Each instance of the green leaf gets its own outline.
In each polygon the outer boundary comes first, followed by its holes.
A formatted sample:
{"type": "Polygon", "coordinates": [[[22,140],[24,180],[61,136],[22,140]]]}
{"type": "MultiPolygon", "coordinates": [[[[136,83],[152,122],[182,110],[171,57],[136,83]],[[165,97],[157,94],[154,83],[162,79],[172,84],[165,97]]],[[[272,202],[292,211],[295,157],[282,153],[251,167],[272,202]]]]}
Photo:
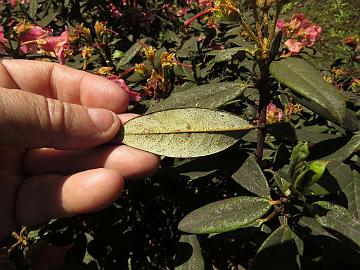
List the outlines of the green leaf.
{"type": "Polygon", "coordinates": [[[289,176],[284,173],[285,172],[279,171],[275,172],[269,171],[273,174],[275,182],[280,189],[283,194],[287,193],[289,191],[290,183],[289,176]]]}
{"type": "Polygon", "coordinates": [[[297,262],[297,258],[298,254],[296,246],[293,239],[293,234],[291,230],[287,224],[283,224],[283,225],[274,231],[263,243],[259,249],[256,255],[254,263],[251,268],[251,270],[264,269],[270,270],[273,269],[299,269],[297,262]]]}
{"type": "Polygon", "coordinates": [[[31,0],[29,5],[29,9],[28,13],[31,18],[33,19],[37,18],[36,17],[38,6],[38,1],[36,0],[31,0]]]}
{"type": "Polygon", "coordinates": [[[239,184],[254,194],[261,197],[265,197],[270,198],[270,190],[268,185],[267,180],[258,164],[253,156],[249,156],[242,166],[232,175],[232,178],[239,184]]]}
{"type": "Polygon", "coordinates": [[[341,190],[341,187],[345,186],[348,182],[351,177],[351,170],[349,166],[339,161],[334,160],[329,162],[326,167],[323,177],[319,179],[319,181],[313,185],[309,187],[305,194],[310,195],[326,195],[330,194],[335,193],[341,190]]]}
{"type": "Polygon", "coordinates": [[[330,162],[328,161],[318,160],[313,162],[310,166],[306,166],[306,168],[296,179],[294,183],[294,186],[298,191],[303,192],[310,187],[319,181],[324,174],[326,167],[326,165],[330,162]]]}
{"type": "Polygon", "coordinates": [[[355,153],[360,151],[360,135],[356,135],[351,138],[351,139],[347,144],[335,152],[323,158],[323,159],[332,160],[338,160],[343,161],[347,159],[353,155],[355,153]]]}
{"type": "Polygon", "coordinates": [[[343,238],[344,236],[349,240],[356,244],[360,248],[360,220],[356,219],[346,208],[324,201],[319,201],[313,204],[319,206],[324,210],[319,213],[315,215],[315,219],[325,228],[330,229],[339,233],[338,237],[343,238]]]}
{"type": "Polygon", "coordinates": [[[309,156],[309,152],[308,148],[307,143],[299,142],[293,149],[290,159],[289,171],[289,175],[292,177],[292,181],[296,180],[294,178],[295,170],[296,166],[302,162],[309,156]]]}
{"type": "Polygon", "coordinates": [[[209,84],[193,87],[188,89],[184,91],[178,93],[174,93],[168,98],[157,103],[150,107],[147,113],[169,109],[186,108],[190,107],[194,107],[214,109],[218,108],[242,95],[245,89],[250,86],[249,84],[229,82],[225,82],[221,83],[209,84]]]}
{"type": "Polygon", "coordinates": [[[178,227],[181,231],[198,234],[211,233],[219,233],[226,232],[249,226],[251,224],[265,214],[272,206],[271,201],[265,198],[242,196],[223,200],[211,203],[193,211],[183,218],[180,222],[178,227]]]}
{"type": "Polygon", "coordinates": [[[201,248],[198,240],[197,235],[182,235],[179,241],[179,245],[178,245],[176,257],[176,261],[181,264],[175,267],[175,270],[205,270],[205,265],[204,260],[201,252],[201,248]],[[185,255],[190,255],[186,259],[185,255]]]}
{"type": "Polygon", "coordinates": [[[305,106],[312,104],[310,109],[322,116],[340,125],[343,125],[346,113],[346,106],[344,98],[336,88],[322,79],[320,72],[315,69],[311,64],[302,59],[293,57],[288,58],[278,61],[274,61],[270,66],[270,72],[278,81],[287,86],[298,95],[302,97],[306,104],[301,104],[305,106]]]}
{"type": "Polygon", "coordinates": [[[235,144],[240,137],[244,135],[247,131],[254,128],[245,120],[235,115],[230,113],[206,109],[194,108],[189,108],[185,109],[177,109],[158,112],[131,119],[124,126],[123,132],[119,134],[119,137],[123,136],[123,143],[138,149],[161,155],[172,157],[195,157],[213,154],[221,151],[235,144]]]}
{"type": "Polygon", "coordinates": [[[44,27],[48,26],[51,22],[55,20],[55,18],[61,13],[59,12],[52,12],[48,14],[48,15],[41,19],[41,21],[38,21],[37,24],[43,27],[44,27]]]}
{"type": "Polygon", "coordinates": [[[142,40],[137,42],[130,47],[128,51],[126,51],[124,55],[119,61],[117,65],[117,68],[120,68],[129,63],[136,55],[141,49],[144,46],[142,45],[145,41],[144,39],[142,40]]]}
{"type": "Polygon", "coordinates": [[[235,47],[231,48],[222,50],[214,50],[207,53],[207,55],[211,56],[215,56],[214,62],[215,61],[216,63],[223,62],[227,62],[232,60],[242,52],[248,52],[249,50],[243,47],[235,47]]]}
{"type": "Polygon", "coordinates": [[[336,237],[331,234],[325,229],[313,218],[305,216],[304,216],[299,219],[298,224],[302,226],[302,227],[306,227],[311,230],[310,231],[309,233],[314,236],[325,236],[338,240],[336,237]]]}
{"type": "Polygon", "coordinates": [[[342,163],[339,163],[337,171],[333,172],[333,176],[337,181],[340,187],[341,191],[345,194],[348,204],[348,208],[349,212],[353,214],[356,218],[360,220],[360,174],[356,171],[351,171],[350,167],[342,163]]]}

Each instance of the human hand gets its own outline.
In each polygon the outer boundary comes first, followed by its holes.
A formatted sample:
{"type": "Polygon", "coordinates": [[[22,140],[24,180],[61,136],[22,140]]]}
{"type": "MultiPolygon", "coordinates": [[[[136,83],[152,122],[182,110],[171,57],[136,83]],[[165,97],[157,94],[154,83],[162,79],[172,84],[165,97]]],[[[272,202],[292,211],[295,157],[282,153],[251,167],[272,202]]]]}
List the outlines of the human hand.
{"type": "Polygon", "coordinates": [[[128,96],[119,86],[108,80],[85,72],[74,70],[68,67],[52,63],[22,60],[1,60],[0,65],[0,206],[0,241],[10,234],[16,224],[35,226],[55,217],[65,217],[98,210],[108,206],[119,196],[125,180],[143,177],[154,173],[159,164],[159,158],[149,153],[134,149],[124,145],[111,146],[102,144],[112,139],[118,132],[123,122],[135,116],[130,114],[121,114],[127,109],[128,96]]]}

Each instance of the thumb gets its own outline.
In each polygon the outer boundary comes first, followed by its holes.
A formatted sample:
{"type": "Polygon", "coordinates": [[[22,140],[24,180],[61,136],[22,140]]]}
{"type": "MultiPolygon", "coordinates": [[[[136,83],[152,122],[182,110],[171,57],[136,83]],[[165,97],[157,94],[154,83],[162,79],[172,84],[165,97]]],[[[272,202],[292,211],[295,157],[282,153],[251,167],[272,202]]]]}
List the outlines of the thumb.
{"type": "Polygon", "coordinates": [[[1,132],[0,141],[0,146],[10,146],[30,148],[50,147],[60,149],[80,149],[90,147],[107,142],[116,135],[121,126],[121,122],[115,113],[104,109],[88,108],[83,106],[63,102],[20,90],[0,88],[0,128],[1,132]]]}

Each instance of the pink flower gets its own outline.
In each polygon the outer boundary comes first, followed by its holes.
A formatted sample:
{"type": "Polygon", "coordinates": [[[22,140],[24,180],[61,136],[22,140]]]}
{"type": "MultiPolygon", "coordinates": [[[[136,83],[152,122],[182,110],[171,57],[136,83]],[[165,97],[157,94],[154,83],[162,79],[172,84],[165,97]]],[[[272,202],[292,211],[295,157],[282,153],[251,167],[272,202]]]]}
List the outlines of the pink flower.
{"type": "Polygon", "coordinates": [[[9,0],[9,3],[12,8],[14,8],[16,6],[17,0],[9,0]]]}
{"type": "Polygon", "coordinates": [[[4,53],[5,52],[4,47],[5,44],[9,42],[8,41],[5,37],[4,34],[4,30],[2,26],[0,26],[0,53],[4,53]]]}
{"type": "Polygon", "coordinates": [[[203,8],[208,7],[212,7],[213,5],[213,0],[198,0],[199,4],[200,7],[203,8]]]}
{"type": "Polygon", "coordinates": [[[141,101],[141,96],[139,92],[132,91],[125,82],[125,81],[118,76],[114,76],[110,76],[106,78],[116,83],[117,84],[128,94],[131,101],[137,101],[137,102],[141,101]]]}
{"type": "Polygon", "coordinates": [[[322,31],[321,27],[312,23],[312,22],[305,18],[303,14],[297,14],[292,17],[291,21],[287,23],[282,19],[277,21],[277,28],[283,33],[286,38],[288,38],[284,44],[286,45],[288,52],[285,56],[295,55],[299,53],[305,46],[309,47],[313,46],[320,37],[322,31]]]}
{"type": "Polygon", "coordinates": [[[60,63],[64,64],[67,56],[66,53],[69,51],[70,47],[68,43],[68,40],[69,34],[67,30],[63,31],[60,36],[47,36],[40,40],[38,40],[38,43],[41,49],[51,54],[52,52],[56,56],[60,63]]]}
{"type": "Polygon", "coordinates": [[[20,49],[21,52],[26,53],[37,53],[38,50],[37,41],[50,33],[39,26],[35,26],[35,25],[28,26],[24,24],[21,24],[17,26],[18,31],[20,31],[20,36],[19,38],[22,45],[20,49]],[[21,29],[21,27],[24,27],[24,30],[21,29]],[[29,29],[25,28],[29,27],[29,29]]]}
{"type": "Polygon", "coordinates": [[[300,52],[303,48],[304,47],[304,43],[296,41],[295,39],[289,39],[283,44],[285,44],[290,52],[296,54],[300,52]]]}
{"type": "Polygon", "coordinates": [[[266,116],[266,123],[269,124],[278,123],[282,121],[283,117],[283,112],[281,109],[277,108],[275,104],[271,103],[269,103],[267,107],[266,116]]]}
{"type": "MultiPolygon", "coordinates": [[[[18,0],[8,0],[9,5],[13,8],[16,7],[17,1],[18,0]]],[[[31,1],[29,0],[22,0],[21,3],[24,4],[28,3],[31,1]]]]}
{"type": "Polygon", "coordinates": [[[320,37],[322,30],[321,26],[313,25],[309,27],[305,29],[304,28],[304,33],[305,39],[304,37],[304,42],[307,42],[307,46],[313,46],[320,37]]]}
{"type": "Polygon", "coordinates": [[[286,22],[282,19],[279,19],[277,22],[277,26],[278,30],[281,30],[282,31],[284,27],[285,23],[286,22]]]}
{"type": "Polygon", "coordinates": [[[181,17],[185,15],[188,11],[188,8],[183,7],[185,8],[180,8],[176,14],[176,16],[181,17]]]}

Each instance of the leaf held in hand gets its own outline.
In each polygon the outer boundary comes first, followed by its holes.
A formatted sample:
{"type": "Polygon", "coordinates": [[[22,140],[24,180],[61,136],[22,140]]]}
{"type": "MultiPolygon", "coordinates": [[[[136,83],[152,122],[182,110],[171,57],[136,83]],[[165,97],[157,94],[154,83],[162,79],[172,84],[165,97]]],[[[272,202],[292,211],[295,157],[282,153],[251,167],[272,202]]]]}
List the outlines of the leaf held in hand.
{"type": "Polygon", "coordinates": [[[124,125],[123,143],[132,147],[160,155],[183,158],[203,156],[213,154],[221,151],[235,144],[240,137],[244,135],[247,131],[254,128],[249,122],[235,115],[230,113],[206,109],[194,108],[187,108],[185,109],[177,109],[158,112],[146,115],[132,119],[124,125]]]}

